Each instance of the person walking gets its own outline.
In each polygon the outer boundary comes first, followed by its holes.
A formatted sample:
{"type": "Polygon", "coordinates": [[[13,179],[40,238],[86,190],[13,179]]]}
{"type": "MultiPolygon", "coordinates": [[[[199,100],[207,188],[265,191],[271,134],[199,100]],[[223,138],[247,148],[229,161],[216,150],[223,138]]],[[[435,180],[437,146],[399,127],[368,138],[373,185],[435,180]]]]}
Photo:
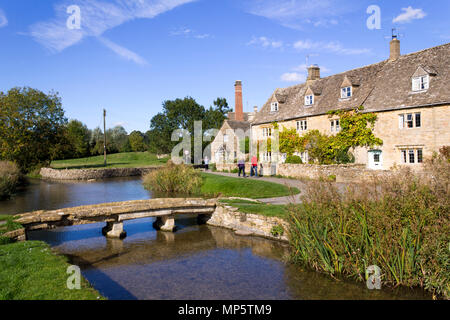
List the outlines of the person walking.
{"type": "Polygon", "coordinates": [[[240,177],[241,175],[241,171],[243,174],[244,179],[246,177],[245,168],[245,160],[241,159],[239,160],[238,161],[238,167],[239,171],[238,176],[240,177]]]}
{"type": "Polygon", "coordinates": [[[258,161],[257,156],[253,156],[251,160],[251,176],[259,177],[258,176],[258,161]]]}

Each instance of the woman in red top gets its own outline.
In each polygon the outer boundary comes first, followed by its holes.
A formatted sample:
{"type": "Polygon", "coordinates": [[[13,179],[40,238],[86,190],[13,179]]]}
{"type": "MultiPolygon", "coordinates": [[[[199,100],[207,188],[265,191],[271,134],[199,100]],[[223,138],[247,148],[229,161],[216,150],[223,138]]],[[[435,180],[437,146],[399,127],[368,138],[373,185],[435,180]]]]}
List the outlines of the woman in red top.
{"type": "Polygon", "coordinates": [[[258,160],[256,156],[253,156],[251,160],[252,165],[251,170],[251,176],[253,176],[253,175],[257,177],[258,177],[257,166],[258,168],[258,160]]]}

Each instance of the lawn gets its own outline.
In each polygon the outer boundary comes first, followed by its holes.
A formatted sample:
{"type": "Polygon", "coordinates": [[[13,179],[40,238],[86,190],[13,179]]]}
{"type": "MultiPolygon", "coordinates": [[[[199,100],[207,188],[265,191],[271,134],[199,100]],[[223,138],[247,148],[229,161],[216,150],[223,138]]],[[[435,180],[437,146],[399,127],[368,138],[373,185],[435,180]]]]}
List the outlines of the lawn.
{"type": "Polygon", "coordinates": [[[65,257],[53,253],[50,247],[46,243],[37,241],[29,241],[10,244],[0,245],[0,300],[92,300],[105,299],[81,276],[81,290],[69,290],[67,287],[67,280],[70,275],[66,273],[69,265],[65,257]]]}
{"type": "Polygon", "coordinates": [[[257,214],[269,217],[276,217],[284,219],[288,218],[289,212],[289,205],[274,205],[270,204],[258,203],[242,200],[221,200],[222,203],[238,208],[240,212],[245,213],[253,214],[257,214]]]}
{"type": "Polygon", "coordinates": [[[201,188],[201,192],[203,195],[216,196],[220,195],[224,197],[237,197],[257,199],[289,196],[292,194],[298,194],[299,190],[295,188],[290,188],[284,185],[263,181],[259,181],[254,179],[238,178],[202,173],[203,183],[201,188]]]}
{"type": "MultiPolygon", "coordinates": [[[[152,154],[148,152],[132,152],[130,153],[124,153],[112,154],[107,156],[107,168],[123,168],[142,167],[158,165],[164,165],[169,159],[158,159],[155,154],[152,154]]],[[[51,162],[51,167],[57,169],[87,169],[104,168],[104,157],[103,155],[79,159],[59,160],[51,162]]]]}

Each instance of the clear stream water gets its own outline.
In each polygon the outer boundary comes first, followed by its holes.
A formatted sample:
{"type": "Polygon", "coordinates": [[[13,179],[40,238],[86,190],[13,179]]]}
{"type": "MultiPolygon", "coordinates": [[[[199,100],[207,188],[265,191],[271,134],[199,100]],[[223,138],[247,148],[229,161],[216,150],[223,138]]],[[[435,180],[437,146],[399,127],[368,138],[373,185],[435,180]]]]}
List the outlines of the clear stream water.
{"type": "MultiPolygon", "coordinates": [[[[31,232],[29,239],[45,241],[59,252],[69,257],[72,263],[80,266],[83,274],[100,293],[111,299],[302,299],[431,299],[423,291],[404,288],[369,291],[364,284],[351,281],[338,281],[321,274],[305,270],[288,262],[289,251],[287,245],[261,238],[236,236],[232,231],[208,226],[197,226],[195,217],[183,216],[176,220],[179,230],[175,233],[156,232],[152,227],[153,218],[125,222],[124,227],[128,235],[124,241],[107,239],[101,235],[102,223],[31,232]]],[[[0,202],[0,214],[13,214],[35,210],[52,209],[107,202],[147,199],[153,196],[142,187],[140,178],[119,178],[96,182],[62,183],[35,180],[11,200],[0,202]]]]}

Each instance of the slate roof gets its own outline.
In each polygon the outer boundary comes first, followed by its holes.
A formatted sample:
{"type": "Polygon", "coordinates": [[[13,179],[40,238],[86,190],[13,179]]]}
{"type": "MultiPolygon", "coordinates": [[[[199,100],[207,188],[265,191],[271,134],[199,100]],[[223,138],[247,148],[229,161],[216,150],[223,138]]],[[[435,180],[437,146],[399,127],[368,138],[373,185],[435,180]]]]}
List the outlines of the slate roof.
{"type": "Polygon", "coordinates": [[[252,124],[262,124],[325,114],[329,111],[341,109],[352,109],[363,105],[366,112],[376,112],[433,105],[450,104],[450,43],[402,56],[397,61],[386,61],[323,78],[282,89],[277,89],[262,108],[256,115],[252,124]],[[430,88],[425,92],[412,92],[412,77],[420,67],[430,75],[430,88]],[[348,99],[341,99],[341,87],[345,81],[352,84],[353,96],[348,99]],[[314,106],[304,107],[304,97],[309,87],[314,94],[314,106]],[[281,97],[283,101],[279,101],[279,112],[271,112],[271,104],[281,97]]]}
{"type": "Polygon", "coordinates": [[[240,129],[244,130],[244,132],[250,129],[250,123],[246,121],[239,121],[229,120],[225,120],[224,126],[226,124],[228,124],[229,127],[234,130],[240,129]]]}

